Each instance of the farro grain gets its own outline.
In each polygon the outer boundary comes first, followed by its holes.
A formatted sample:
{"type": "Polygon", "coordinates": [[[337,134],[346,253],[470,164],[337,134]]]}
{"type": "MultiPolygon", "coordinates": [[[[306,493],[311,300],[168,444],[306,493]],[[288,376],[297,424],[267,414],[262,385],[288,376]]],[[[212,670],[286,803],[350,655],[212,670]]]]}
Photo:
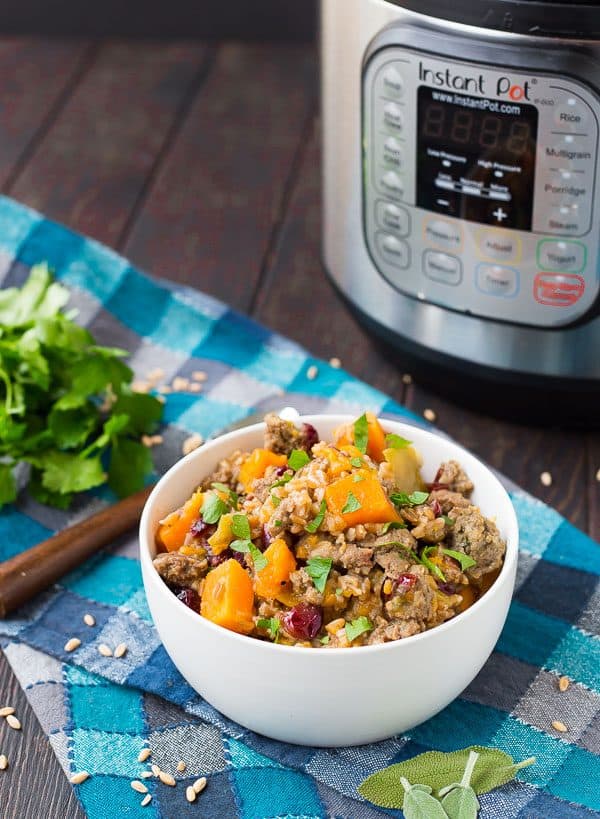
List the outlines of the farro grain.
{"type": "Polygon", "coordinates": [[[569,688],[570,682],[569,678],[565,676],[562,676],[559,680],[558,685],[560,692],[564,692],[569,688]]]}
{"type": "Polygon", "coordinates": [[[98,647],[98,651],[102,656],[107,657],[112,657],[113,655],[113,651],[105,644],[100,644],[98,647]]]}
{"type": "Polygon", "coordinates": [[[161,770],[159,774],[159,778],[162,783],[169,786],[174,787],[176,786],[176,781],[172,775],[166,772],[161,770]]]}
{"type": "Polygon", "coordinates": [[[17,717],[12,714],[6,715],[6,721],[11,728],[15,730],[21,730],[21,724],[17,717]]]}
{"type": "Polygon", "coordinates": [[[153,751],[149,748],[147,747],[143,749],[139,753],[138,757],[138,761],[141,763],[145,762],[151,755],[153,751]]]}
{"type": "Polygon", "coordinates": [[[186,768],[186,763],[182,760],[180,760],[177,764],[176,768],[178,772],[182,773],[185,772],[186,768]]]}
{"type": "Polygon", "coordinates": [[[140,804],[143,808],[144,807],[151,803],[152,798],[151,794],[148,793],[142,800],[140,804]]]}
{"type": "Polygon", "coordinates": [[[0,709],[0,717],[7,717],[7,716],[15,713],[15,711],[14,707],[10,706],[5,706],[1,708],[0,709]]]}
{"type": "Polygon", "coordinates": [[[85,771],[80,771],[73,774],[70,778],[71,784],[80,784],[85,781],[89,778],[89,772],[85,771]]]}
{"type": "Polygon", "coordinates": [[[114,653],[114,657],[118,659],[121,658],[127,653],[128,649],[127,645],[124,643],[120,643],[115,649],[114,653]]]}
{"type": "Polygon", "coordinates": [[[6,770],[8,766],[8,757],[4,754],[0,754],[0,770],[6,770]]]}
{"type": "Polygon", "coordinates": [[[89,613],[86,613],[83,618],[84,623],[87,625],[91,627],[95,626],[96,622],[96,621],[93,615],[89,613]]]}
{"type": "Polygon", "coordinates": [[[561,733],[566,733],[568,730],[567,726],[562,722],[557,720],[556,720],[552,722],[552,727],[557,731],[561,733]]]}
{"type": "Polygon", "coordinates": [[[193,803],[196,799],[197,795],[193,787],[194,786],[188,786],[186,789],[186,798],[189,803],[193,803]]]}
{"type": "Polygon", "coordinates": [[[200,793],[206,788],[207,782],[207,777],[201,777],[194,782],[192,786],[196,794],[200,793]]]}
{"type": "Polygon", "coordinates": [[[64,651],[68,653],[75,651],[81,644],[81,640],[73,637],[68,640],[64,646],[64,651]]]}
{"type": "Polygon", "coordinates": [[[135,791],[139,793],[144,794],[148,793],[148,789],[140,780],[134,780],[130,782],[131,788],[135,791]]]}

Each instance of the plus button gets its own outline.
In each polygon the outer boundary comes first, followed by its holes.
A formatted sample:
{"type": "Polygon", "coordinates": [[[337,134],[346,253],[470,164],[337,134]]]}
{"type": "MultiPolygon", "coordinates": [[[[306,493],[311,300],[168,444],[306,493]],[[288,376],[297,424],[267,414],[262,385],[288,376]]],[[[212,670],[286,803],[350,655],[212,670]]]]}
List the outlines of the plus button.
{"type": "Polygon", "coordinates": [[[499,207],[493,212],[492,216],[493,215],[496,217],[497,221],[502,222],[509,215],[501,208],[503,207],[499,207]]]}

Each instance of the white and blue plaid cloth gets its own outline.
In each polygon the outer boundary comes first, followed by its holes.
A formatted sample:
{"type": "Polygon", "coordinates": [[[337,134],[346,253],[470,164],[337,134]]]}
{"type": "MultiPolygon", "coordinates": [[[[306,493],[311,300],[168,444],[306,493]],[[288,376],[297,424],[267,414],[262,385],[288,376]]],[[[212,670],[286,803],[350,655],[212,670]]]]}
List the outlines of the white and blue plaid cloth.
{"type": "MultiPolygon", "coordinates": [[[[92,819],[119,817],[208,817],[253,819],[310,817],[356,819],[403,814],[377,808],[359,798],[356,785],[376,770],[429,749],[452,750],[476,743],[502,748],[518,760],[535,754],[538,764],[520,771],[518,781],[481,797],[481,819],[581,819],[600,816],[600,547],[551,509],[521,491],[511,491],[521,527],[521,554],[516,592],[507,623],[492,657],[470,687],[442,713],[406,734],[368,747],[328,750],[287,745],[264,738],[229,721],[199,697],[179,675],[163,649],[146,607],[134,534],[84,565],[0,626],[3,648],[66,774],[85,768],[92,776],[76,788],[83,807],[92,819]],[[187,762],[174,789],[147,779],[153,799],[146,808],[129,784],[145,768],[136,759],[143,746],[152,748],[152,762],[173,773],[179,760],[187,762]],[[194,805],[184,800],[184,787],[200,776],[208,776],[208,788],[194,805]],[[119,662],[99,655],[99,643],[115,646],[124,641],[129,650],[119,662]],[[71,655],[63,651],[67,637],[79,637],[83,645],[71,655]],[[573,680],[567,692],[559,692],[557,681],[562,674],[573,680]],[[565,722],[569,732],[560,735],[551,727],[554,720],[565,722]],[[83,625],[84,613],[94,614],[96,627],[83,625]]],[[[417,419],[387,396],[309,355],[305,350],[200,293],[146,277],[105,246],[75,234],[11,200],[0,197],[0,276],[3,286],[22,283],[32,265],[45,259],[72,292],[72,305],[100,342],[129,349],[132,367],[140,377],[160,366],[168,379],[202,369],[209,375],[202,394],[173,393],[166,400],[164,444],[153,450],[161,472],[179,457],[182,442],[192,431],[207,436],[257,410],[292,404],[302,412],[342,411],[359,414],[367,408],[384,416],[417,419]],[[309,380],[306,369],[317,364],[318,378],[309,380]]],[[[5,559],[113,500],[107,491],[98,491],[66,513],[40,506],[25,495],[0,512],[0,559],[5,559]]]]}

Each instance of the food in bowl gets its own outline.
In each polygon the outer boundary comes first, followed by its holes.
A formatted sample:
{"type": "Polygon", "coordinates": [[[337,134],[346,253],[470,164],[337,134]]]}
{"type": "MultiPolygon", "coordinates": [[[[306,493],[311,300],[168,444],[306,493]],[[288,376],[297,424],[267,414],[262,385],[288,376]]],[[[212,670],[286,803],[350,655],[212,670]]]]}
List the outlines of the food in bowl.
{"type": "Polygon", "coordinates": [[[156,531],[155,569],[180,601],[210,621],[238,633],[281,644],[319,648],[340,648],[387,643],[430,630],[467,609],[490,588],[502,568],[506,547],[496,525],[468,500],[475,486],[457,460],[442,461],[430,484],[422,478],[420,454],[410,441],[391,432],[369,412],[335,430],[332,442],[322,441],[312,424],[298,426],[273,414],[266,415],[263,447],[232,452],[209,477],[198,476],[199,486],[184,505],[161,520],[156,531]]]}

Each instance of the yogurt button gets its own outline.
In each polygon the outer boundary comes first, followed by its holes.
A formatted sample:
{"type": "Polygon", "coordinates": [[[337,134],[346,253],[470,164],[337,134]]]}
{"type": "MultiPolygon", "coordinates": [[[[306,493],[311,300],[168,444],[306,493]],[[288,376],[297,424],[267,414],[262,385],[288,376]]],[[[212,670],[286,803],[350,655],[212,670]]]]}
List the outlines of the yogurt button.
{"type": "Polygon", "coordinates": [[[579,243],[563,241],[543,240],[538,247],[538,261],[540,266],[546,270],[561,271],[579,272],[584,269],[586,261],[586,250],[585,246],[579,243]]]}

